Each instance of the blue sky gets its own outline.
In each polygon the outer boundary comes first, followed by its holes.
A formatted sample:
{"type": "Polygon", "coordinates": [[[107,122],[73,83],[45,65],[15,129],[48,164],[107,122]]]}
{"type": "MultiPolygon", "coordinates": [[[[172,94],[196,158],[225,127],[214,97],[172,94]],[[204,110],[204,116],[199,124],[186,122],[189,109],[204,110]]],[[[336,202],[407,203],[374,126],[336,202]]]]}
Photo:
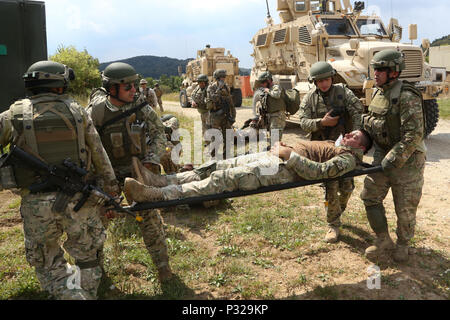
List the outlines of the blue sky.
{"type": "MultiPolygon", "coordinates": [[[[53,54],[59,45],[74,45],[78,50],[87,49],[89,53],[103,62],[141,55],[164,56],[181,59],[195,57],[197,50],[209,44],[214,47],[224,47],[241,60],[241,67],[250,68],[252,64],[252,47],[249,42],[258,29],[265,26],[266,8],[265,0],[110,0],[46,0],[47,34],[49,55],[53,54]]],[[[379,13],[387,26],[391,16],[397,17],[404,30],[403,43],[408,41],[408,23],[418,23],[418,39],[415,43],[420,44],[422,38],[436,39],[450,33],[450,0],[425,1],[421,0],[366,0],[366,11],[379,13]]],[[[278,13],[276,9],[277,0],[268,0],[274,22],[279,23],[278,13]]]]}

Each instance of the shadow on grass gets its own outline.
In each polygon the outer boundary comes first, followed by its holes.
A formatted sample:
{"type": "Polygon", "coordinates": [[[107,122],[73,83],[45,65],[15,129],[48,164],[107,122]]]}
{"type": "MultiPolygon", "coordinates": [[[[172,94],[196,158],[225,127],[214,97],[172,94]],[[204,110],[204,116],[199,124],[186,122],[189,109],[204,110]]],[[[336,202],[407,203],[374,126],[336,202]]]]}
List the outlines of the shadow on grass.
{"type": "MultiPolygon", "coordinates": [[[[395,262],[389,253],[377,260],[369,261],[379,267],[381,272],[381,284],[384,291],[367,289],[367,281],[361,283],[326,286],[317,286],[310,291],[302,295],[285,297],[288,299],[329,299],[333,300],[338,299],[450,299],[450,261],[444,254],[439,251],[421,247],[423,248],[410,248],[409,260],[404,263],[399,263],[395,262]],[[391,268],[399,271],[394,274],[383,277],[383,271],[391,268]],[[410,292],[412,287],[421,288],[415,292],[410,292]]],[[[363,257],[366,248],[371,245],[374,236],[366,231],[351,225],[343,225],[342,228],[358,236],[353,238],[350,234],[340,236],[340,241],[350,246],[363,257]]]]}
{"type": "Polygon", "coordinates": [[[116,288],[112,290],[109,289],[112,284],[109,279],[109,283],[105,281],[99,290],[99,299],[106,300],[184,300],[188,299],[193,300],[211,299],[212,295],[207,292],[195,293],[195,291],[188,287],[178,275],[174,275],[173,278],[160,285],[161,292],[153,295],[151,294],[144,294],[136,293],[128,294],[123,292],[116,288]]]}
{"type": "Polygon", "coordinates": [[[22,288],[18,291],[13,294],[12,296],[8,297],[8,300],[50,300],[51,296],[46,292],[37,287],[33,288],[27,288],[29,287],[25,288],[22,288]]]}
{"type": "Polygon", "coordinates": [[[431,285],[427,283],[423,283],[421,279],[413,278],[408,272],[400,271],[383,277],[382,270],[381,275],[376,281],[374,278],[358,282],[333,285],[314,285],[308,292],[298,295],[292,295],[284,297],[281,299],[294,300],[386,300],[448,300],[450,297],[449,291],[444,288],[439,288],[435,285],[431,285]]]}
{"type": "Polygon", "coordinates": [[[233,200],[227,199],[225,200],[218,200],[217,203],[211,203],[207,205],[210,207],[205,207],[204,203],[180,207],[182,206],[166,209],[161,212],[165,223],[178,227],[185,227],[189,228],[189,231],[198,234],[208,226],[214,224],[219,218],[219,214],[223,214],[227,210],[235,210],[232,204],[233,200]]]}

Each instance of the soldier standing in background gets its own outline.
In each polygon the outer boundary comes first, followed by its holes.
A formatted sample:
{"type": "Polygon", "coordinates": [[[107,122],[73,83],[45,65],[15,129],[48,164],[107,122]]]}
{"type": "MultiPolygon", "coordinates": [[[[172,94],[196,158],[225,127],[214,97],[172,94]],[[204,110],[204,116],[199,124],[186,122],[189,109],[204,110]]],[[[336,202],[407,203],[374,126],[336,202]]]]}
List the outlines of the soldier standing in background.
{"type": "MultiPolygon", "coordinates": [[[[359,100],[350,89],[346,88],[343,84],[333,84],[333,76],[337,73],[328,62],[318,62],[311,66],[309,80],[315,82],[315,87],[306,94],[301,103],[299,112],[300,118],[300,127],[306,132],[311,133],[311,140],[316,140],[320,141],[331,140],[336,141],[339,136],[360,128],[363,107],[359,100]]],[[[325,241],[330,243],[337,242],[340,230],[340,216],[344,212],[354,188],[354,182],[353,178],[349,178],[325,183],[325,205],[329,229],[325,237],[325,241]]]]}
{"type": "MultiPolygon", "coordinates": [[[[35,171],[20,163],[13,163],[13,169],[16,183],[22,198],[20,210],[24,225],[26,258],[30,265],[34,266],[37,277],[43,289],[49,292],[54,298],[61,299],[78,300],[95,299],[102,274],[99,260],[106,235],[100,216],[98,201],[91,195],[79,211],[72,210],[83,194],[78,193],[73,196],[62,212],[55,206],[56,197],[60,191],[48,189],[44,192],[30,193],[30,185],[37,183],[45,183],[45,177],[37,176],[35,171]],[[74,258],[77,269],[74,273],[79,275],[80,287],[76,288],[69,280],[72,274],[66,267],[67,262],[60,244],[64,232],[68,235],[62,247],[74,258]]],[[[32,64],[24,76],[25,87],[33,96],[15,102],[9,109],[0,115],[0,145],[5,146],[11,143],[49,164],[61,166],[68,157],[78,166],[99,177],[102,181],[97,181],[106,192],[116,196],[120,191],[110,161],[92,122],[85,110],[65,93],[70,80],[74,79],[73,71],[60,63],[49,61],[42,61],[32,64]]]]}
{"type": "Polygon", "coordinates": [[[370,259],[378,259],[386,250],[395,248],[389,235],[385,209],[383,205],[384,199],[391,187],[397,218],[397,241],[393,257],[396,262],[404,262],[408,260],[408,243],[414,235],[417,208],[422,194],[426,153],[426,148],[424,142],[424,122],[422,106],[423,102],[421,92],[413,85],[397,79],[405,68],[405,62],[401,52],[394,50],[383,50],[374,55],[370,65],[374,68],[375,81],[378,88],[368,109],[368,113],[362,116],[362,125],[369,133],[375,141],[374,165],[381,165],[384,172],[368,175],[364,181],[364,188],[361,195],[370,225],[377,237],[374,245],[366,249],[366,256],[370,259]]]}
{"type": "Polygon", "coordinates": [[[142,79],[140,81],[140,86],[139,91],[144,97],[147,101],[150,106],[154,109],[157,107],[157,98],[155,93],[154,90],[148,87],[147,86],[148,82],[146,81],[148,80],[142,79]]]}
{"type": "Polygon", "coordinates": [[[192,106],[197,109],[201,117],[202,125],[202,138],[209,127],[208,110],[206,104],[207,91],[208,83],[208,78],[205,74],[200,74],[197,79],[198,86],[194,90],[191,96],[192,100],[192,106]]]}
{"type": "MultiPolygon", "coordinates": [[[[209,113],[209,123],[210,127],[221,131],[223,144],[223,157],[226,157],[226,149],[234,147],[231,143],[235,140],[227,141],[226,134],[227,129],[232,130],[232,126],[235,121],[236,116],[236,112],[231,95],[230,90],[225,82],[226,76],[226,70],[218,69],[213,74],[215,81],[207,87],[207,93],[206,102],[209,113]]],[[[210,150],[211,157],[216,157],[215,150],[210,150]]],[[[212,142],[208,146],[213,147],[212,142]]]]}
{"type": "Polygon", "coordinates": [[[157,99],[157,101],[159,105],[161,112],[164,112],[162,100],[163,91],[160,89],[159,84],[160,83],[156,83],[154,87],[154,91],[156,95],[157,99]]]}
{"type": "MultiPolygon", "coordinates": [[[[102,74],[103,87],[95,90],[91,95],[88,110],[99,133],[103,144],[107,152],[120,183],[124,181],[125,177],[133,176],[139,178],[144,175],[146,170],[158,173],[160,172],[160,158],[165,152],[167,141],[165,135],[164,126],[154,110],[140,96],[136,101],[136,91],[138,76],[134,68],[126,63],[116,62],[107,66],[102,74]],[[118,116],[131,109],[136,110],[126,117],[112,121],[118,116]],[[145,143],[149,138],[149,144],[145,143]]],[[[173,277],[169,266],[167,247],[162,219],[157,210],[150,210],[141,213],[143,220],[139,225],[141,229],[145,244],[158,270],[160,282],[173,277]]]]}
{"type": "MultiPolygon", "coordinates": [[[[176,173],[180,170],[181,166],[173,161],[173,151],[176,146],[180,144],[179,139],[175,139],[176,135],[172,135],[174,131],[179,129],[179,122],[177,118],[170,114],[168,114],[161,117],[161,120],[165,128],[167,143],[165,152],[163,156],[161,156],[161,165],[163,166],[165,174],[172,174],[176,173]]],[[[180,149],[176,156],[180,160],[182,151],[180,149]]]]}
{"type": "Polygon", "coordinates": [[[258,80],[261,86],[255,93],[255,97],[254,98],[256,109],[263,122],[262,128],[266,129],[270,134],[272,130],[278,130],[279,135],[277,141],[281,141],[286,122],[286,104],[283,98],[283,89],[278,86],[273,84],[273,79],[271,74],[268,70],[259,75],[258,80]]]}

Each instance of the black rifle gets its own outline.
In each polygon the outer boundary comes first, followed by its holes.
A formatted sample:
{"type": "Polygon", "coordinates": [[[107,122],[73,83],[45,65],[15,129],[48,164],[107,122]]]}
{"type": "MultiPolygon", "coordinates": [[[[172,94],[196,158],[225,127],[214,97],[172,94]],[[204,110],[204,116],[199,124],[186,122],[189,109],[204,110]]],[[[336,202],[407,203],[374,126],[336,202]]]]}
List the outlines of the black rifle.
{"type": "Polygon", "coordinates": [[[52,207],[52,212],[63,212],[66,208],[71,198],[77,193],[82,193],[82,197],[73,208],[75,212],[79,211],[85,203],[90,195],[90,193],[105,201],[105,206],[109,207],[118,212],[124,212],[136,218],[135,214],[121,206],[116,200],[122,200],[119,198],[114,198],[93,184],[84,182],[83,179],[88,173],[85,169],[79,167],[69,159],[63,161],[62,166],[50,165],[23,150],[17,146],[11,146],[9,153],[2,155],[0,159],[0,167],[15,163],[19,163],[24,165],[35,171],[43,177],[42,182],[37,182],[28,187],[31,193],[56,191],[57,189],[58,193],[55,202],[52,207]]]}
{"type": "Polygon", "coordinates": [[[135,113],[140,110],[147,105],[148,105],[148,102],[146,101],[137,106],[130,109],[111,119],[107,121],[97,130],[100,135],[101,135],[103,130],[108,126],[114,123],[135,113]]]}
{"type": "Polygon", "coordinates": [[[261,106],[258,111],[259,111],[260,116],[259,127],[267,129],[269,127],[268,110],[267,101],[268,97],[268,93],[266,92],[264,87],[260,87],[259,86],[258,91],[262,91],[262,93],[258,93],[262,96],[260,102],[261,106]]]}

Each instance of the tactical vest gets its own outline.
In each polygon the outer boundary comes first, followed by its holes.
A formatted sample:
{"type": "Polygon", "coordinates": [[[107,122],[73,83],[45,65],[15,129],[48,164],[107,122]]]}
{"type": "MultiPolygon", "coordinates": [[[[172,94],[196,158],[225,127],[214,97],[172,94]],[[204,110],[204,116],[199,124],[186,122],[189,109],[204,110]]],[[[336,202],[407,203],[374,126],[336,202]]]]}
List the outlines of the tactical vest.
{"type": "MultiPolygon", "coordinates": [[[[400,98],[402,90],[407,90],[412,92],[422,99],[422,93],[411,84],[403,81],[397,81],[389,91],[383,93],[380,89],[376,91],[368,108],[368,113],[362,116],[362,125],[365,130],[369,132],[375,143],[382,149],[386,151],[390,150],[393,146],[401,140],[401,130],[400,132],[401,121],[399,111],[396,107],[400,102],[400,98]]],[[[425,146],[423,140],[417,147],[418,151],[425,152],[425,146]]]]}
{"type": "Polygon", "coordinates": [[[320,162],[325,162],[329,160],[338,155],[346,153],[351,153],[350,149],[346,149],[341,147],[336,147],[334,141],[309,141],[305,140],[297,143],[293,148],[294,152],[309,159],[313,161],[320,162]]]}
{"type": "MultiPolygon", "coordinates": [[[[69,158],[75,163],[84,168],[87,162],[87,154],[85,142],[83,118],[79,110],[77,103],[65,96],[49,95],[47,94],[35,96],[30,99],[24,99],[16,102],[10,107],[12,125],[19,135],[15,142],[20,147],[32,154],[39,157],[47,163],[51,165],[61,165],[64,160],[69,158]]],[[[14,163],[13,168],[18,188],[27,188],[37,180],[34,171],[19,163],[14,163]]]]}
{"type": "Polygon", "coordinates": [[[163,93],[162,90],[156,87],[153,89],[157,97],[158,98],[160,98],[161,97],[163,93]]]}
{"type": "MultiPolygon", "coordinates": [[[[101,133],[100,138],[111,162],[113,167],[120,166],[130,166],[132,162],[132,156],[136,156],[140,159],[143,159],[146,153],[145,126],[144,116],[142,110],[128,117],[120,120],[104,128],[101,133]]],[[[121,114],[122,110],[112,111],[107,107],[106,96],[102,99],[93,101],[92,107],[91,116],[96,127],[98,129],[105,123],[111,119],[121,114]]]]}
{"type": "Polygon", "coordinates": [[[207,112],[208,110],[205,100],[207,93],[207,87],[203,88],[197,87],[192,94],[193,99],[195,97],[194,101],[197,103],[197,110],[202,114],[207,112]],[[199,97],[201,98],[201,102],[195,101],[199,99],[196,98],[199,97]]]}
{"type": "MultiPolygon", "coordinates": [[[[266,109],[268,113],[273,113],[281,111],[286,111],[286,104],[283,98],[283,96],[284,92],[283,91],[279,99],[276,99],[268,94],[267,93],[267,98],[265,99],[266,109]]],[[[280,88],[280,90],[284,90],[282,89],[280,88]]]]}
{"type": "Polygon", "coordinates": [[[341,135],[352,131],[352,120],[347,110],[345,103],[346,97],[345,86],[342,84],[333,84],[328,95],[328,101],[326,105],[324,100],[321,96],[321,94],[317,92],[319,89],[310,92],[308,99],[308,103],[312,108],[312,118],[323,118],[325,114],[334,108],[339,108],[343,110],[344,114],[343,124],[339,123],[334,127],[327,127],[312,133],[311,140],[336,140],[341,135]]]}

